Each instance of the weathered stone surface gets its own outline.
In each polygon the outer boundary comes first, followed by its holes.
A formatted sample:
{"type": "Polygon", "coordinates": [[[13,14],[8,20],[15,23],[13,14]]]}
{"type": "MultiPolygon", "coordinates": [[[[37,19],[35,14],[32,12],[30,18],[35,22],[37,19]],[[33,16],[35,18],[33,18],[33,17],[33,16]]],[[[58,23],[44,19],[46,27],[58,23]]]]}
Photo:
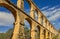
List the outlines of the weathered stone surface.
{"type": "Polygon", "coordinates": [[[36,35],[35,31],[36,32],[35,30],[36,26],[39,26],[40,30],[39,32],[40,32],[39,36],[40,34],[40,39],[44,39],[48,38],[48,31],[50,34],[49,38],[52,39],[52,37],[58,33],[56,29],[51,25],[53,24],[50,24],[50,23],[47,19],[37,7],[38,6],[34,6],[36,5],[31,1],[33,0],[29,1],[31,0],[27,0],[28,4],[29,3],[31,9],[30,12],[30,16],[26,14],[23,10],[24,10],[24,0],[17,0],[17,6],[13,5],[10,1],[6,0],[0,0],[0,6],[6,7],[9,11],[10,10],[15,18],[14,29],[14,30],[13,34],[12,39],[25,39],[24,28],[24,20],[27,19],[25,20],[29,21],[31,29],[30,28],[31,32],[31,39],[35,39],[35,33],[36,35]],[[36,11],[38,15],[38,21],[36,21],[34,17],[35,17],[34,12],[35,11],[36,11]],[[45,29],[45,33],[44,35],[44,31],[45,29]],[[42,20],[42,18],[43,18],[43,19],[42,20]],[[42,21],[43,21],[43,22],[42,23],[42,21]],[[42,24],[43,24],[43,25],[42,26],[42,24]]]}

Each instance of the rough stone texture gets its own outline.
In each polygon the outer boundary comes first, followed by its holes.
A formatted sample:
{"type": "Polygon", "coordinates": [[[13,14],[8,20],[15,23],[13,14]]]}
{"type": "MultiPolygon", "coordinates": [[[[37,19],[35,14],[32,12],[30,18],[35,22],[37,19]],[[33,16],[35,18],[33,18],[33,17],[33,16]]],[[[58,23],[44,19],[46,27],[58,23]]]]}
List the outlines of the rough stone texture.
{"type": "Polygon", "coordinates": [[[52,39],[52,37],[58,33],[56,29],[51,25],[53,24],[50,24],[50,23],[47,19],[37,7],[38,6],[34,6],[36,5],[31,1],[33,0],[27,0],[27,1],[29,4],[31,8],[30,12],[30,16],[28,15],[23,11],[24,7],[24,0],[18,0],[17,2],[17,6],[13,5],[10,1],[6,0],[0,0],[0,6],[2,6],[6,8],[11,11],[14,17],[15,17],[14,30],[13,34],[12,39],[25,39],[24,28],[24,20],[26,20],[30,23],[31,29],[30,28],[31,32],[31,39],[35,39],[35,33],[36,35],[35,30],[36,26],[39,26],[40,30],[39,33],[40,31],[40,39],[44,39],[48,38],[48,31],[50,34],[50,39],[52,39]],[[36,11],[38,15],[38,20],[37,22],[34,18],[34,11],[36,11]],[[46,31],[44,35],[44,29],[46,31]],[[43,18],[43,19],[42,20],[42,18],[43,18]],[[43,21],[45,22],[42,22],[43,21]],[[43,24],[43,25],[42,26],[42,24],[43,24]],[[44,38],[44,36],[45,36],[45,37],[44,38]]]}

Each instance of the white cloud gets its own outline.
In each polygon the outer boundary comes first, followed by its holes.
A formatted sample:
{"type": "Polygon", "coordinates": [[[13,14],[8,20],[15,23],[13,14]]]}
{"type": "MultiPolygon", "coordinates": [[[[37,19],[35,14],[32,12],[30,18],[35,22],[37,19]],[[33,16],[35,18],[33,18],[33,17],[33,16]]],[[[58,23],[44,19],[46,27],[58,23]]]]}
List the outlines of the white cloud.
{"type": "Polygon", "coordinates": [[[53,8],[49,8],[48,10],[52,10],[56,8],[57,7],[51,7],[53,8]]]}
{"type": "Polygon", "coordinates": [[[60,5],[55,5],[57,6],[54,6],[48,9],[49,10],[54,10],[60,5]]]}
{"type": "MultiPolygon", "coordinates": [[[[58,29],[60,28],[59,25],[60,27],[60,21],[57,19],[60,19],[60,10],[59,6],[55,6],[47,9],[43,9],[42,12],[48,19],[54,26],[57,30],[58,29]],[[58,27],[57,28],[57,26],[58,26],[58,27]]],[[[44,7],[43,6],[43,8],[44,8],[44,7]]]]}
{"type": "Polygon", "coordinates": [[[42,11],[45,16],[49,16],[53,14],[51,11],[42,11]]]}
{"type": "Polygon", "coordinates": [[[14,18],[12,14],[11,13],[3,12],[0,11],[0,25],[5,26],[7,26],[13,24],[14,20],[14,18]]]}
{"type": "Polygon", "coordinates": [[[49,17],[48,19],[52,21],[56,21],[59,17],[60,19],[60,11],[58,12],[57,12],[49,17]]]}
{"type": "Polygon", "coordinates": [[[47,6],[44,7],[40,10],[43,10],[49,7],[47,6]]]}
{"type": "MultiPolygon", "coordinates": [[[[51,21],[56,21],[59,17],[60,19],[60,8],[56,8],[57,6],[50,8],[47,10],[42,11],[45,16],[51,21]],[[52,11],[51,12],[51,10],[52,10],[52,11]],[[48,16],[49,16],[49,17],[48,18],[48,16]]],[[[44,8],[44,7],[43,6],[43,8],[44,8]]]]}

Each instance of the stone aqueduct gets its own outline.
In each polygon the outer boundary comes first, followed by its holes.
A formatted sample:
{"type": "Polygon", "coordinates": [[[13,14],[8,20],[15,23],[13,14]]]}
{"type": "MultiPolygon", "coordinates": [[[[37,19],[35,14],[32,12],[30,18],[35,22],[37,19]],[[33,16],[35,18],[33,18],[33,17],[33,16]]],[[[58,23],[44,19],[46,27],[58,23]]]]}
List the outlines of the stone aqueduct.
{"type": "Polygon", "coordinates": [[[17,6],[16,6],[8,0],[0,0],[0,6],[2,6],[6,8],[11,11],[15,19],[14,27],[14,31],[12,36],[11,39],[24,39],[25,38],[24,31],[24,20],[27,20],[30,24],[31,30],[30,28],[31,32],[31,38],[29,39],[35,39],[35,33],[36,35],[35,30],[35,28],[38,27],[39,28],[40,38],[40,39],[44,39],[48,38],[52,39],[52,37],[58,33],[57,31],[53,26],[42,13],[37,7],[32,0],[26,0],[30,6],[30,16],[28,15],[23,11],[24,7],[24,0],[17,0],[17,6]],[[34,15],[34,11],[37,11],[38,16],[38,20],[36,22],[34,15]],[[49,37],[48,35],[49,32],[49,37]],[[43,24],[42,22],[43,20],[43,24]],[[45,33],[45,34],[44,35],[44,33],[45,33]]]}

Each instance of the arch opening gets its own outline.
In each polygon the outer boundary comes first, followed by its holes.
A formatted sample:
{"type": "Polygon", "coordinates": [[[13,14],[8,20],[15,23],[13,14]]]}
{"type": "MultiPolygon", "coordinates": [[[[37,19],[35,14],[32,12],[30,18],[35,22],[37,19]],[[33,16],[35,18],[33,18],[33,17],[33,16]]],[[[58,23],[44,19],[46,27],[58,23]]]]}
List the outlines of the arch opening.
{"type": "Polygon", "coordinates": [[[43,23],[43,15],[41,18],[41,23],[43,26],[44,21],[43,23]]]}
{"type": "Polygon", "coordinates": [[[16,22],[16,16],[17,18],[16,11],[13,7],[12,7],[9,5],[5,3],[0,3],[0,7],[4,7],[10,11],[11,11],[11,12],[13,15],[15,19],[16,22]]]}
{"type": "Polygon", "coordinates": [[[21,1],[22,6],[21,4],[21,6],[17,6],[21,3],[20,2],[18,4],[18,0],[13,0],[8,0],[15,5],[26,12],[26,14],[30,15],[30,6],[28,2],[27,1],[27,0],[19,0],[20,1],[21,1]],[[20,7],[21,7],[22,8],[20,8],[20,7]]]}
{"type": "Polygon", "coordinates": [[[31,37],[31,29],[30,22],[28,20],[24,20],[24,29],[25,33],[24,31],[25,37],[25,39],[30,39],[31,37]]]}
{"type": "Polygon", "coordinates": [[[46,30],[43,31],[44,39],[46,39],[46,30]]]}
{"type": "Polygon", "coordinates": [[[48,31],[48,39],[50,39],[50,33],[48,31]]]}
{"type": "Polygon", "coordinates": [[[0,39],[11,39],[13,34],[14,26],[14,24],[13,24],[15,21],[15,19],[11,11],[5,7],[4,6],[0,6],[0,39]]]}
{"type": "Polygon", "coordinates": [[[9,0],[10,2],[17,6],[17,0],[9,0]]]}
{"type": "Polygon", "coordinates": [[[26,1],[28,0],[24,0],[24,10],[26,13],[27,14],[30,16],[30,6],[28,2],[26,1]]]}
{"type": "Polygon", "coordinates": [[[38,15],[37,11],[34,11],[34,18],[37,22],[38,20],[38,15]]]}
{"type": "Polygon", "coordinates": [[[35,30],[35,39],[40,39],[40,27],[38,25],[35,30]]]}
{"type": "Polygon", "coordinates": [[[16,15],[16,10],[12,7],[9,5],[5,3],[0,3],[0,21],[1,23],[0,23],[0,31],[3,31],[3,32],[0,32],[1,33],[1,39],[11,39],[13,35],[13,30],[14,30],[14,23],[16,21],[16,16],[18,16],[16,15]],[[6,31],[5,29],[7,29],[6,31]],[[11,18],[12,17],[12,18],[11,18]],[[7,21],[6,20],[7,20],[7,21]],[[2,28],[1,28],[2,27],[2,28]],[[5,36],[4,35],[5,35],[5,36]],[[4,36],[4,37],[3,37],[4,36]]]}

